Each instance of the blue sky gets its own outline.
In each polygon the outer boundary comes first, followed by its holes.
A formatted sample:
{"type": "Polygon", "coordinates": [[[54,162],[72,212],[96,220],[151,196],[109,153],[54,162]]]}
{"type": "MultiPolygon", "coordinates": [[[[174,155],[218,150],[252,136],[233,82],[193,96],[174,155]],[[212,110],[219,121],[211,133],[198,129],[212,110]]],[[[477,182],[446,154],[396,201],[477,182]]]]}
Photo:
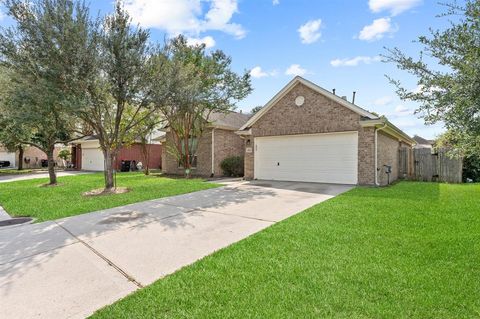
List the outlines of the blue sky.
{"type": "MultiPolygon", "coordinates": [[[[385,53],[384,47],[398,47],[410,54],[417,54],[419,46],[411,41],[427,33],[429,27],[442,28],[448,21],[434,17],[445,9],[435,1],[426,0],[248,0],[125,0],[126,6],[135,22],[150,29],[153,40],[163,41],[165,37],[183,33],[193,42],[205,42],[210,49],[221,49],[231,56],[235,71],[252,70],[253,93],[238,104],[238,109],[248,112],[252,107],[264,104],[297,74],[302,76],[329,90],[336,88],[337,95],[346,95],[351,101],[352,91],[357,91],[356,104],[366,109],[385,115],[394,123],[410,135],[417,134],[431,139],[443,131],[442,125],[426,126],[413,112],[415,104],[400,101],[395,95],[394,88],[385,77],[385,73],[403,81],[407,88],[416,89],[416,80],[405,73],[397,70],[395,66],[381,62],[379,55],[385,53]]],[[[113,4],[112,0],[90,1],[93,12],[111,12],[113,4]]],[[[8,19],[3,17],[4,23],[8,23],[8,19]]]]}

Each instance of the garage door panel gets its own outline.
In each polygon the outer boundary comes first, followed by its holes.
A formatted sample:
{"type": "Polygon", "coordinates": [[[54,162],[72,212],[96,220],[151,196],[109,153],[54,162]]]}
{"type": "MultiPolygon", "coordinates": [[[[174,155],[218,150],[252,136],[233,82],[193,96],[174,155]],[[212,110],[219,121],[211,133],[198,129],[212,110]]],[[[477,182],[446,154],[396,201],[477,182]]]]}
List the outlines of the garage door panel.
{"type": "Polygon", "coordinates": [[[0,151],[0,161],[9,161],[11,166],[16,166],[16,153],[12,152],[10,152],[0,151]]]}
{"type": "Polygon", "coordinates": [[[351,184],[357,184],[358,142],[358,136],[356,132],[345,133],[270,137],[255,138],[255,178],[262,179],[334,183],[351,184]]]}
{"type": "Polygon", "coordinates": [[[99,171],[103,171],[104,169],[104,160],[102,151],[97,148],[84,148],[86,149],[82,149],[82,170],[99,171]]]}

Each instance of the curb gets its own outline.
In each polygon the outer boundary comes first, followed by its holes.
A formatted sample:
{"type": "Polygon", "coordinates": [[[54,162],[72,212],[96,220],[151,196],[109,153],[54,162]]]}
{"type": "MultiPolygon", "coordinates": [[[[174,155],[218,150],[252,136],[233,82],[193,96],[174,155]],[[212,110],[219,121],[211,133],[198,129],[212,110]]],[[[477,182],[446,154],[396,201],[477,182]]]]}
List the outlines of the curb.
{"type": "Polygon", "coordinates": [[[3,220],[11,219],[12,217],[4,210],[2,206],[0,206],[0,221],[3,220]]]}

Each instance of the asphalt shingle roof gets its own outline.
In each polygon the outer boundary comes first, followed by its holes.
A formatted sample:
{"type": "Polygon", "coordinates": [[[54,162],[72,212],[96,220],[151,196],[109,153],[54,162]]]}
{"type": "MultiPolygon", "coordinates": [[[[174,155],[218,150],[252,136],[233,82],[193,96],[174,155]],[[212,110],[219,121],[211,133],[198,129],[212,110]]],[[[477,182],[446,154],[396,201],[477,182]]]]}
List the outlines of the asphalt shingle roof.
{"type": "Polygon", "coordinates": [[[215,126],[228,127],[234,129],[238,129],[246,123],[251,116],[251,114],[247,114],[235,112],[230,112],[226,113],[211,113],[208,120],[215,126]]]}

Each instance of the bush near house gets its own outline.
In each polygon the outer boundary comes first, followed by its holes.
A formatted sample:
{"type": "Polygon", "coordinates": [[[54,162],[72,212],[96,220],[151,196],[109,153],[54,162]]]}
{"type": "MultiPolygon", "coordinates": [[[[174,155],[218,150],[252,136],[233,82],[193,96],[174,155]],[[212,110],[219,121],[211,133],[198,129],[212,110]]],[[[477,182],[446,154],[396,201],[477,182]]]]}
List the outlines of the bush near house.
{"type": "Polygon", "coordinates": [[[464,158],[463,167],[463,180],[464,182],[471,181],[476,182],[480,182],[480,156],[478,155],[472,155],[464,158]]]}
{"type": "Polygon", "coordinates": [[[221,168],[225,176],[234,177],[240,177],[244,175],[244,161],[243,157],[237,156],[232,156],[224,159],[221,163],[221,168]]]}

